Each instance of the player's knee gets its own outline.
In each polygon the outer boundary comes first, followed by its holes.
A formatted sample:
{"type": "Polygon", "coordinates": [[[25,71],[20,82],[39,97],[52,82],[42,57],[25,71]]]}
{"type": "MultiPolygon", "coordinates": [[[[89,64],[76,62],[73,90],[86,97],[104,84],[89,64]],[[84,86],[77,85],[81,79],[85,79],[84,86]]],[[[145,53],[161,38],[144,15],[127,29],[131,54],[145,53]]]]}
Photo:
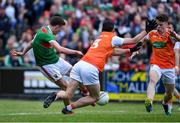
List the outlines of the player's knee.
{"type": "Polygon", "coordinates": [[[172,99],[173,97],[173,93],[167,93],[166,95],[168,99],[172,99]]]}
{"type": "Polygon", "coordinates": [[[101,98],[99,96],[95,98],[97,99],[94,101],[97,101],[101,98]]]}
{"type": "Polygon", "coordinates": [[[94,102],[98,101],[100,97],[98,96],[92,96],[92,97],[94,100],[94,102]]]}
{"type": "Polygon", "coordinates": [[[157,81],[155,78],[150,78],[150,83],[155,85],[157,81]]]}
{"type": "Polygon", "coordinates": [[[61,85],[61,89],[65,91],[67,87],[66,85],[62,86],[61,85]]]}
{"type": "Polygon", "coordinates": [[[68,99],[72,99],[73,95],[73,93],[67,93],[67,97],[68,99]]]}

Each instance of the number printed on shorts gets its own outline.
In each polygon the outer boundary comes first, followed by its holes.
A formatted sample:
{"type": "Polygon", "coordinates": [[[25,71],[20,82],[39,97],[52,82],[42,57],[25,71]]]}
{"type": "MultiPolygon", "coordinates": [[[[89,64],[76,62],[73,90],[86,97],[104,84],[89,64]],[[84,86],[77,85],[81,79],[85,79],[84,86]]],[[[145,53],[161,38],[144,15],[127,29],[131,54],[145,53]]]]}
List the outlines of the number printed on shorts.
{"type": "Polygon", "coordinates": [[[102,40],[100,39],[96,39],[90,48],[97,48],[98,47],[98,43],[102,40]]]}

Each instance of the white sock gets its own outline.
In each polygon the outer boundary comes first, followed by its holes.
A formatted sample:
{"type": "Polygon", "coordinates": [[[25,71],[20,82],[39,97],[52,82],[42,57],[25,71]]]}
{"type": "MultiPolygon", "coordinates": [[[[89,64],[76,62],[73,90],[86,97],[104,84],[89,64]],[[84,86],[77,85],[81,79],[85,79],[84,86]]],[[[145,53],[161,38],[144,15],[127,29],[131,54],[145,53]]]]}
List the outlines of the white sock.
{"type": "Polygon", "coordinates": [[[69,106],[66,106],[67,110],[71,111],[72,110],[72,106],[71,105],[67,105],[69,106]]]}

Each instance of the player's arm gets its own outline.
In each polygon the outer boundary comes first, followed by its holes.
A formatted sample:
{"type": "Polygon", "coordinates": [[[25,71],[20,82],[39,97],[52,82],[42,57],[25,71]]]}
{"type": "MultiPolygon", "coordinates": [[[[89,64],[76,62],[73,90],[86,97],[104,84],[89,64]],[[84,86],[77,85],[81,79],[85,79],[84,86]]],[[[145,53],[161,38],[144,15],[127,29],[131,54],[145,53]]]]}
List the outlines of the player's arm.
{"type": "Polygon", "coordinates": [[[174,31],[170,31],[170,35],[176,39],[176,41],[180,42],[180,35],[179,35],[174,31]]]}
{"type": "MultiPolygon", "coordinates": [[[[124,40],[123,44],[129,44],[136,43],[141,40],[151,31],[157,27],[157,24],[155,20],[148,20],[147,19],[146,24],[145,30],[140,33],[134,37],[132,38],[124,38],[124,40]]],[[[115,30],[117,33],[119,36],[119,32],[117,32],[119,30],[115,30]]]]}
{"type": "MultiPolygon", "coordinates": [[[[131,56],[128,58],[132,59],[136,56],[140,54],[140,50],[133,52],[131,56]]],[[[149,41],[149,35],[147,35],[139,42],[143,42],[142,43],[143,46],[145,42],[149,41]]]]}
{"type": "Polygon", "coordinates": [[[135,51],[137,52],[133,52],[132,55],[128,58],[131,59],[132,59],[136,56],[140,54],[140,51],[135,51]]]}
{"type": "Polygon", "coordinates": [[[118,48],[114,48],[113,55],[120,55],[125,53],[129,53],[138,52],[136,51],[140,50],[141,46],[142,46],[142,42],[138,42],[134,47],[127,49],[118,48]]]}
{"type": "Polygon", "coordinates": [[[120,55],[124,53],[131,53],[137,51],[141,48],[142,44],[142,42],[138,42],[134,47],[128,49],[116,48],[117,46],[121,46],[123,44],[124,40],[124,39],[117,36],[114,36],[112,39],[112,45],[114,48],[113,55],[120,55]]]}
{"type": "MultiPolygon", "coordinates": [[[[123,38],[124,42],[123,40],[123,44],[133,44],[141,40],[147,33],[146,31],[143,31],[137,35],[133,38],[123,38]]],[[[121,36],[117,28],[115,30],[117,34],[117,36],[121,37],[121,36]]]]}
{"type": "Polygon", "coordinates": [[[129,44],[136,43],[141,40],[141,39],[147,35],[147,32],[146,31],[142,31],[142,32],[135,36],[136,37],[130,38],[124,38],[124,43],[122,44],[129,44]]]}
{"type": "Polygon", "coordinates": [[[143,31],[137,35],[133,38],[125,38],[124,40],[124,44],[128,44],[135,43],[141,40],[144,41],[145,40],[142,40],[150,31],[154,30],[157,26],[157,24],[155,20],[147,20],[146,22],[146,26],[145,31],[143,31]]]}
{"type": "Polygon", "coordinates": [[[18,56],[23,56],[32,48],[32,44],[37,35],[38,34],[36,34],[33,39],[33,40],[29,42],[25,48],[24,47],[23,51],[19,52],[21,51],[17,51],[14,49],[13,48],[10,52],[11,55],[18,56]]]}
{"type": "Polygon", "coordinates": [[[118,48],[114,48],[113,54],[112,55],[116,56],[126,53],[130,53],[130,49],[126,49],[118,48]]]}
{"type": "Polygon", "coordinates": [[[16,56],[23,56],[32,48],[32,44],[33,40],[32,41],[28,43],[26,47],[24,48],[22,52],[18,51],[17,51],[14,49],[13,48],[10,52],[11,55],[16,56]]]}
{"type": "Polygon", "coordinates": [[[180,56],[180,42],[176,42],[174,49],[175,57],[175,71],[177,75],[179,72],[179,68],[180,60],[179,62],[180,56]]]}
{"type": "Polygon", "coordinates": [[[84,54],[82,52],[75,50],[73,50],[60,46],[57,41],[53,40],[49,42],[51,43],[50,44],[60,53],[69,54],[76,54],[81,56],[84,54]]]}
{"type": "Polygon", "coordinates": [[[32,41],[28,43],[27,47],[23,49],[23,55],[25,55],[32,47],[32,42],[34,41],[32,41]]]}

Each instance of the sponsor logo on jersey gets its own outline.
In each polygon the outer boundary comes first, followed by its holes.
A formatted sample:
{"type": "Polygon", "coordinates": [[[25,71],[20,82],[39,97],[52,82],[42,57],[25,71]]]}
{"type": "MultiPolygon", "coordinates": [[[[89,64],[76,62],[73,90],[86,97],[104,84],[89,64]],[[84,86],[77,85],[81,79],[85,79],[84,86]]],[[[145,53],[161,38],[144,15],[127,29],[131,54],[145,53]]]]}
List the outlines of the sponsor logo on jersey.
{"type": "Polygon", "coordinates": [[[167,44],[166,42],[154,42],[153,45],[154,48],[158,48],[159,49],[164,48],[168,45],[167,44]]]}

